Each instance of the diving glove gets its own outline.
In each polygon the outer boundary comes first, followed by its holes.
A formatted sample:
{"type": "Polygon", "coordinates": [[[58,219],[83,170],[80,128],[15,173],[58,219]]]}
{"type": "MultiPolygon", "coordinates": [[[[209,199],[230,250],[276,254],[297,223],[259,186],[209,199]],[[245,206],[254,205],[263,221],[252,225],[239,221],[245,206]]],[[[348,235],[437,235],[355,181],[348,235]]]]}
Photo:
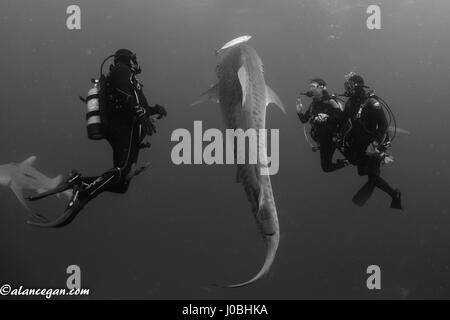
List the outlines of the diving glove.
{"type": "Polygon", "coordinates": [[[154,114],[158,114],[157,119],[162,119],[160,118],[165,117],[167,116],[167,112],[165,108],[162,106],[158,104],[156,104],[153,108],[152,113],[154,114]]]}
{"type": "Polygon", "coordinates": [[[378,143],[374,142],[367,147],[366,151],[366,155],[369,156],[374,157],[379,155],[380,153],[380,151],[378,149],[379,146],[378,143]]]}
{"type": "Polygon", "coordinates": [[[153,135],[153,133],[156,133],[156,129],[154,124],[147,111],[146,108],[142,107],[138,105],[134,109],[137,120],[139,124],[143,129],[147,136],[148,135],[153,135]]]}
{"type": "Polygon", "coordinates": [[[345,167],[346,166],[350,165],[350,162],[346,159],[337,159],[336,162],[338,165],[341,165],[345,167]]]}
{"type": "Polygon", "coordinates": [[[304,108],[302,101],[300,97],[299,96],[296,102],[296,105],[297,113],[300,113],[298,114],[302,113],[302,112],[304,108]]]}
{"type": "Polygon", "coordinates": [[[330,116],[324,113],[320,113],[314,118],[314,122],[322,123],[326,121],[329,117],[330,116]]]}
{"type": "Polygon", "coordinates": [[[393,163],[394,161],[394,157],[391,155],[385,154],[387,153],[382,153],[381,155],[380,153],[381,160],[382,158],[382,163],[386,165],[389,164],[393,163]]]}

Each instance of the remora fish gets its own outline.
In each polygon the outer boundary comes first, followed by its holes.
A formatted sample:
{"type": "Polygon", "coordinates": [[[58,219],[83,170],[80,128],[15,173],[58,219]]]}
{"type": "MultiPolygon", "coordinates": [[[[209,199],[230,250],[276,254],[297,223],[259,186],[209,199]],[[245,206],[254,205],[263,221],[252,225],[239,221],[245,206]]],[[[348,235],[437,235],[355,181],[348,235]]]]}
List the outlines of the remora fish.
{"type": "MultiPolygon", "coordinates": [[[[282,102],[276,94],[266,85],[263,72],[263,64],[255,49],[245,44],[251,36],[243,36],[229,42],[217,51],[218,63],[216,70],[219,81],[200,97],[193,105],[209,100],[219,103],[221,107],[222,113],[227,129],[241,129],[245,131],[250,128],[258,130],[265,129],[266,117],[266,108],[268,104],[273,103],[277,105],[285,112],[282,102]]],[[[261,175],[262,170],[267,162],[267,154],[266,141],[258,138],[259,157],[263,156],[266,161],[262,161],[255,164],[238,165],[237,181],[242,183],[252,207],[252,211],[267,248],[265,261],[259,272],[249,281],[235,285],[231,285],[226,287],[240,287],[253,283],[268,272],[274,260],[279,242],[279,226],[276,208],[269,175],[261,175]]]]}
{"type": "MultiPolygon", "coordinates": [[[[23,206],[28,210],[30,210],[24,199],[23,192],[25,190],[30,190],[39,193],[45,192],[54,188],[62,182],[62,176],[60,175],[52,179],[46,176],[34,168],[33,165],[36,160],[36,156],[32,156],[19,164],[15,163],[6,164],[0,166],[0,185],[3,186],[10,187],[23,206]]],[[[63,193],[70,199],[71,194],[70,192],[63,193]]]]}

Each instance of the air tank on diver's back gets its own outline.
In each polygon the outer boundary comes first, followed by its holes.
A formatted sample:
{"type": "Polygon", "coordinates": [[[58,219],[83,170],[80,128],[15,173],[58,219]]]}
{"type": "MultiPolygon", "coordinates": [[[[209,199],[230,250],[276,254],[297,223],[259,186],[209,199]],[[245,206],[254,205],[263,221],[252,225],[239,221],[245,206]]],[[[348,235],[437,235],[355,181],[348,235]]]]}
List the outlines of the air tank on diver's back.
{"type": "Polygon", "coordinates": [[[100,140],[104,138],[101,115],[100,112],[100,95],[99,80],[93,80],[94,86],[88,91],[88,95],[86,99],[87,110],[86,117],[86,122],[87,128],[88,138],[94,140],[100,140]]]}

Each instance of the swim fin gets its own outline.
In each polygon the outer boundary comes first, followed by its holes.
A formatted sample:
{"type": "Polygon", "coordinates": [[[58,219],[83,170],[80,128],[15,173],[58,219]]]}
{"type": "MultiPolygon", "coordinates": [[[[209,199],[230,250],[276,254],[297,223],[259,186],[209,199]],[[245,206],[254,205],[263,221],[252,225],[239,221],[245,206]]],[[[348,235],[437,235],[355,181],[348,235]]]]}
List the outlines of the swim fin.
{"type": "Polygon", "coordinates": [[[29,224],[37,227],[46,228],[58,228],[63,227],[67,225],[74,220],[88,202],[89,198],[87,194],[85,189],[81,186],[75,185],[72,198],[66,210],[63,215],[52,221],[50,221],[46,218],[40,215],[36,215],[31,219],[26,222],[29,224]],[[36,217],[38,219],[32,219],[36,217]]]}
{"type": "Polygon", "coordinates": [[[75,185],[79,184],[80,182],[81,174],[74,170],[65,182],[57,186],[57,187],[46,192],[41,193],[35,196],[33,196],[26,198],[29,201],[35,201],[48,197],[52,195],[58,194],[65,191],[69,189],[73,189],[75,185]]]}
{"type": "Polygon", "coordinates": [[[353,203],[361,207],[364,206],[371,196],[374,190],[375,186],[372,182],[367,182],[355,195],[352,200],[353,203]]]}
{"type": "Polygon", "coordinates": [[[390,207],[390,208],[395,209],[404,210],[401,199],[401,194],[400,190],[396,189],[395,191],[395,195],[392,197],[392,201],[390,207]]]}

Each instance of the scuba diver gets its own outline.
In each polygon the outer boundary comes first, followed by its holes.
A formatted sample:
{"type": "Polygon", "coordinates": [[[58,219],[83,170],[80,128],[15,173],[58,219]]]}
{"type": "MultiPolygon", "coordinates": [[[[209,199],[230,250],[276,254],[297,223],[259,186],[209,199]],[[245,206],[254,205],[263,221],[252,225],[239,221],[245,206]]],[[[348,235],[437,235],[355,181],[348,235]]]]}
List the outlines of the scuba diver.
{"type": "Polygon", "coordinates": [[[394,115],[383,99],[375,95],[365,83],[364,79],[360,76],[354,73],[350,73],[346,78],[344,96],[348,97],[344,111],[347,118],[350,119],[352,128],[345,137],[345,149],[344,154],[351,164],[356,165],[360,176],[367,175],[368,179],[367,183],[357,192],[352,201],[359,206],[363,206],[370,197],[375,187],[390,195],[392,199],[390,208],[403,210],[400,190],[392,188],[380,175],[380,168],[382,163],[388,163],[393,161],[392,157],[388,156],[385,152],[390,145],[391,141],[388,133],[389,129],[389,124],[384,109],[388,110],[390,117],[394,115]]]}
{"type": "Polygon", "coordinates": [[[99,140],[105,137],[113,149],[113,163],[114,167],[97,177],[84,177],[78,172],[74,170],[67,180],[54,189],[27,199],[33,201],[67,190],[72,190],[72,196],[65,212],[62,216],[51,222],[38,214],[35,218],[42,221],[28,220],[29,224],[41,227],[61,227],[70,223],[84,207],[89,202],[103,192],[123,193],[127,191],[132,177],[142,172],[145,168],[135,170],[140,148],[150,147],[148,143],[143,143],[146,136],[156,133],[152,115],[157,115],[157,120],[167,115],[165,108],[159,105],[150,106],[142,90],[142,85],[136,77],[141,71],[136,55],[128,49],[120,49],[104,60],[101,67],[99,80],[93,80],[96,86],[90,90],[87,99],[80,98],[88,104],[87,123],[89,139],[99,140]],[[110,67],[109,74],[105,76],[102,72],[104,63],[110,58],[114,58],[113,63],[110,67]]]}
{"type": "MultiPolygon", "coordinates": [[[[320,150],[320,155],[321,167],[323,171],[329,173],[343,168],[350,163],[344,159],[339,159],[333,164],[333,156],[337,148],[336,143],[344,117],[343,109],[341,104],[338,100],[335,95],[331,95],[327,90],[326,82],[322,79],[318,78],[311,80],[309,84],[309,90],[305,93],[300,94],[313,99],[307,110],[303,112],[303,107],[300,97],[297,101],[296,105],[298,117],[303,124],[310,123],[311,127],[310,135],[319,146],[312,146],[313,151],[320,150]]],[[[305,129],[305,136],[308,140],[307,134],[305,129]]]]}

